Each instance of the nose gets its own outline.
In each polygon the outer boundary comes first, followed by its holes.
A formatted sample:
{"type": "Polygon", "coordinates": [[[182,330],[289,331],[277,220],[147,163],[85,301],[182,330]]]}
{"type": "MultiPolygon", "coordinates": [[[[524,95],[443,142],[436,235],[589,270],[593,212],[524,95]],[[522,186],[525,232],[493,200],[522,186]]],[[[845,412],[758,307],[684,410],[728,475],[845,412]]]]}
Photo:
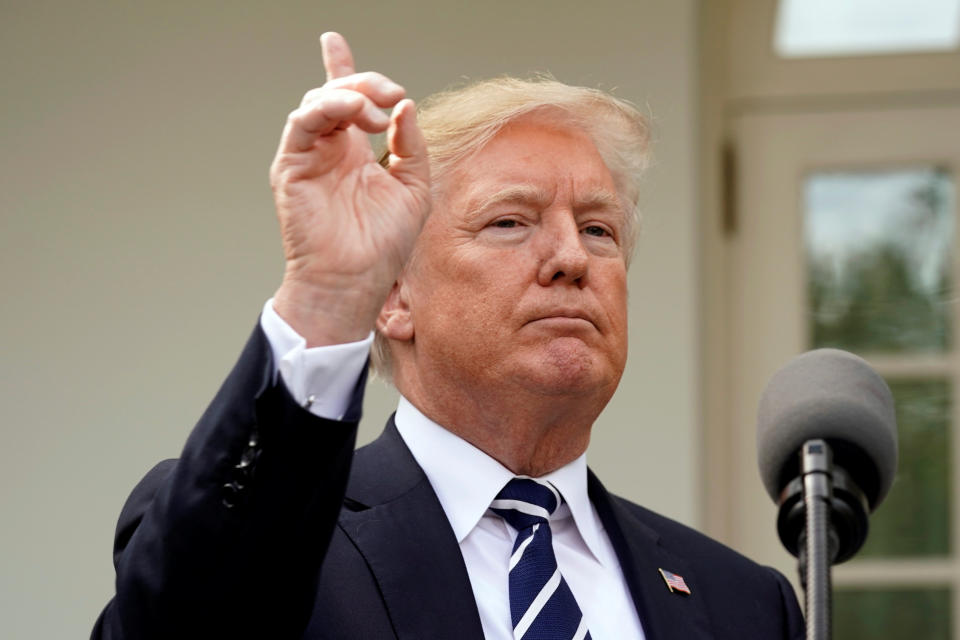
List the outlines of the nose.
{"type": "Polygon", "coordinates": [[[541,286],[548,286],[552,283],[565,282],[582,285],[588,270],[589,255],[583,244],[582,237],[573,216],[568,213],[543,223],[540,249],[542,258],[538,274],[538,281],[541,286]]]}

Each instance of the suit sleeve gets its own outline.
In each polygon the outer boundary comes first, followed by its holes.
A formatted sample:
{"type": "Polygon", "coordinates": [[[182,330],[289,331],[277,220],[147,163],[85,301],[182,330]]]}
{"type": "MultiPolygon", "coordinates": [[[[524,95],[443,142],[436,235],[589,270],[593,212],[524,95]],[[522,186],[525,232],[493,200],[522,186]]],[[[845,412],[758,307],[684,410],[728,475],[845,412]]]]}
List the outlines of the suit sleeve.
{"type": "MultiPolygon", "coordinates": [[[[115,540],[116,594],[97,620],[91,637],[96,640],[171,638],[299,638],[310,618],[321,564],[340,511],[356,437],[357,419],[331,421],[313,415],[294,402],[275,370],[269,345],[259,325],[254,331],[238,361],[191,434],[179,460],[159,463],[135,488],[121,514],[115,540]]],[[[354,391],[355,398],[361,397],[366,371],[354,391]]]]}
{"type": "Polygon", "coordinates": [[[778,571],[771,568],[770,571],[775,574],[778,587],[783,615],[783,640],[803,640],[806,636],[804,619],[802,614],[793,588],[786,578],[778,571]]]}

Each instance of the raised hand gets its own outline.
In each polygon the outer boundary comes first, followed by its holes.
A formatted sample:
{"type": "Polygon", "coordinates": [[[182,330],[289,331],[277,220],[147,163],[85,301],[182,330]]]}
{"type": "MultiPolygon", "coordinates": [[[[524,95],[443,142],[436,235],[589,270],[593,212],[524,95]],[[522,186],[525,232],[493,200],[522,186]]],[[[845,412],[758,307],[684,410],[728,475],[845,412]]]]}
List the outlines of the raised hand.
{"type": "Polygon", "coordinates": [[[409,254],[430,207],[429,173],[425,142],[418,127],[413,102],[404,98],[404,88],[376,72],[355,73],[352,55],[344,37],[335,33],[326,33],[320,38],[328,82],[306,93],[299,108],[290,113],[270,173],[286,261],[283,283],[273,298],[275,309],[312,347],[363,339],[373,327],[377,314],[409,254]],[[366,134],[386,131],[390,155],[389,170],[378,165],[366,134]],[[393,108],[389,118],[380,108],[393,108]]]}

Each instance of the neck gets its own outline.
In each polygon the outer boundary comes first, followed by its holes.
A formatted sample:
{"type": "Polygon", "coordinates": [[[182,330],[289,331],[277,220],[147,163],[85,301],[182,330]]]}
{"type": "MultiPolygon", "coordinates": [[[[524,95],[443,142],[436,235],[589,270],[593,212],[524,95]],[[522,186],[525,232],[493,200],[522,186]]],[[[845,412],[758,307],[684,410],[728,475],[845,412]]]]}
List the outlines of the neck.
{"type": "Polygon", "coordinates": [[[484,390],[473,387],[464,394],[456,384],[449,388],[420,384],[419,378],[401,375],[395,377],[396,388],[424,415],[492,457],[516,474],[538,477],[560,468],[580,456],[588,446],[592,424],[608,401],[613,391],[580,395],[575,397],[529,393],[522,389],[511,389],[508,394],[501,390],[484,390]]]}

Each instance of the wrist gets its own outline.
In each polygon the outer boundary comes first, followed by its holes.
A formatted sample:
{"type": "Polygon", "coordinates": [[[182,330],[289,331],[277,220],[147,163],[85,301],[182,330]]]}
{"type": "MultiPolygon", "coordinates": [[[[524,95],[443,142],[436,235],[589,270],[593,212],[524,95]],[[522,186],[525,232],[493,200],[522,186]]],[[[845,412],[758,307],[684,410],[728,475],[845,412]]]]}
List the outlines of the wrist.
{"type": "Polygon", "coordinates": [[[274,310],[287,324],[305,339],[307,348],[355,342],[365,339],[373,329],[382,304],[375,293],[362,286],[328,286],[285,278],[273,299],[274,310]]]}

